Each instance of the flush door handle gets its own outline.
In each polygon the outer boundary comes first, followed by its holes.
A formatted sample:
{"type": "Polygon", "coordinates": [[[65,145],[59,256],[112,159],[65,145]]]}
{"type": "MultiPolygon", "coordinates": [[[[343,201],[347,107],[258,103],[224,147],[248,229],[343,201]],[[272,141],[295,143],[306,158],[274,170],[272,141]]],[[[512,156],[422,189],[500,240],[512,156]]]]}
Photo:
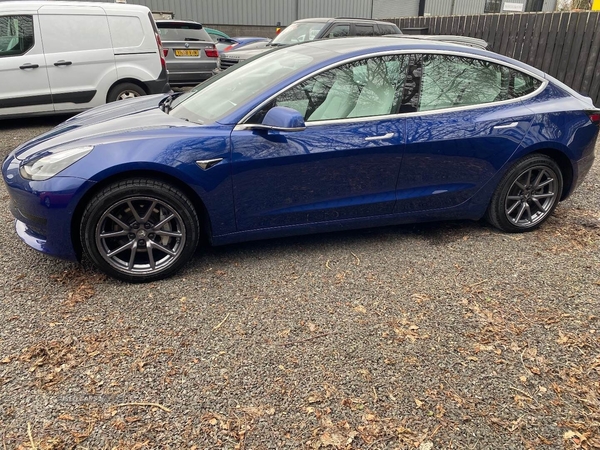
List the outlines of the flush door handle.
{"type": "Polygon", "coordinates": [[[365,139],[366,141],[385,140],[390,139],[395,136],[395,133],[391,132],[384,135],[367,137],[365,139]]]}
{"type": "Polygon", "coordinates": [[[518,126],[519,122],[511,122],[513,123],[502,125],[498,125],[493,127],[493,129],[499,130],[497,129],[503,129],[514,128],[518,126]]]}

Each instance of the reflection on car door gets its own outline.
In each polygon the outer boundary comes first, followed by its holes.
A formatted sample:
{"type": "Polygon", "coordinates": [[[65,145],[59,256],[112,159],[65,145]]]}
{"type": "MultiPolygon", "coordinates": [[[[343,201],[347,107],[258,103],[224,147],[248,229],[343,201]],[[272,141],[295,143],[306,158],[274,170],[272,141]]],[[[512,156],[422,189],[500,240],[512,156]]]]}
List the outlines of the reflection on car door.
{"type": "Polygon", "coordinates": [[[534,91],[539,85],[538,80],[511,69],[485,61],[448,55],[425,55],[416,58],[422,65],[422,71],[415,71],[421,79],[416,80],[416,86],[421,88],[412,98],[412,113],[406,117],[407,146],[398,181],[396,213],[450,207],[460,204],[472,197],[487,181],[491,179],[517,149],[531,125],[532,113],[520,103],[518,97],[534,91]]]}
{"type": "Polygon", "coordinates": [[[322,73],[299,84],[280,95],[251,119],[249,123],[260,123],[265,112],[274,105],[291,107],[301,112],[307,122],[306,130],[299,132],[271,132],[237,129],[232,132],[234,198],[238,230],[294,225],[333,220],[351,219],[392,213],[395,201],[395,188],[405,140],[405,121],[391,114],[397,112],[399,91],[404,79],[405,65],[401,56],[373,58],[346,64],[322,73]]]}
{"type": "Polygon", "coordinates": [[[13,14],[11,15],[0,15],[0,116],[5,115],[47,112],[53,110],[51,95],[41,39],[37,14],[13,14]]]}
{"type": "Polygon", "coordinates": [[[68,6],[57,6],[50,4],[40,8],[40,23],[43,34],[48,73],[53,99],[56,111],[77,110],[106,103],[105,93],[117,79],[115,60],[106,14],[102,8],[93,6],[79,6],[75,8],[68,6]]]}

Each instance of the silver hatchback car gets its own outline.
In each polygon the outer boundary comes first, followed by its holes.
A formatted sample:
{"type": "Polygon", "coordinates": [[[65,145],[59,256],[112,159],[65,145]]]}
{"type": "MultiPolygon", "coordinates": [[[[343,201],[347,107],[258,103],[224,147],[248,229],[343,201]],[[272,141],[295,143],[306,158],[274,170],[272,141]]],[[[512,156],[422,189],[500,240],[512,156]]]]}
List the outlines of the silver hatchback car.
{"type": "Polygon", "coordinates": [[[195,85],[211,77],[213,72],[217,65],[218,52],[213,41],[200,23],[191,21],[171,20],[157,20],[156,22],[160,35],[169,74],[169,82],[171,86],[178,86],[195,85]]]}

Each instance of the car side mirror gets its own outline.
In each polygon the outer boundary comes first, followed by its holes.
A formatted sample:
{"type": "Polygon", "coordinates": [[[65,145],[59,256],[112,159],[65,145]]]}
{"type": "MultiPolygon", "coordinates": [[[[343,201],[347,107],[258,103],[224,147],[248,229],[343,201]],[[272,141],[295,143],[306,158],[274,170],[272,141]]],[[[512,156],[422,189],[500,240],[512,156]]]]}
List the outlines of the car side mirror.
{"type": "Polygon", "coordinates": [[[306,125],[302,114],[292,108],[276,106],[270,109],[266,114],[261,124],[251,124],[245,127],[247,128],[261,130],[266,130],[290,132],[296,132],[306,130],[306,125]]]}

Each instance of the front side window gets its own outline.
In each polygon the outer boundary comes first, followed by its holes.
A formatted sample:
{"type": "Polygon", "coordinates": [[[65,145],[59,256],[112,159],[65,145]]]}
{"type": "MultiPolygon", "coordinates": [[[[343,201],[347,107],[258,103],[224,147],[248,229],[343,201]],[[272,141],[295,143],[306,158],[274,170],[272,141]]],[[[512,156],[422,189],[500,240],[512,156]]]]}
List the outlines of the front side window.
{"type": "Polygon", "coordinates": [[[345,37],[349,36],[350,32],[350,25],[346,24],[340,24],[342,25],[337,25],[333,27],[329,33],[328,32],[327,38],[345,37]]]}
{"type": "Polygon", "coordinates": [[[390,55],[351,62],[321,73],[283,92],[272,102],[252,117],[249,123],[260,123],[269,109],[274,106],[285,106],[299,111],[307,122],[387,115],[397,113],[400,105],[400,96],[406,72],[406,58],[402,55],[390,55]]]}
{"type": "Polygon", "coordinates": [[[283,30],[278,36],[273,39],[271,43],[275,45],[287,45],[314,40],[326,23],[324,22],[296,22],[298,23],[293,23],[283,30]]]}
{"type": "Polygon", "coordinates": [[[23,55],[33,47],[34,43],[33,17],[25,15],[16,15],[12,16],[0,16],[0,57],[23,55]]]}
{"type": "Polygon", "coordinates": [[[466,57],[447,55],[424,54],[422,58],[421,86],[419,110],[425,111],[484,104],[517,98],[528,94],[536,90],[541,85],[539,80],[507,67],[487,61],[466,57]]]}

